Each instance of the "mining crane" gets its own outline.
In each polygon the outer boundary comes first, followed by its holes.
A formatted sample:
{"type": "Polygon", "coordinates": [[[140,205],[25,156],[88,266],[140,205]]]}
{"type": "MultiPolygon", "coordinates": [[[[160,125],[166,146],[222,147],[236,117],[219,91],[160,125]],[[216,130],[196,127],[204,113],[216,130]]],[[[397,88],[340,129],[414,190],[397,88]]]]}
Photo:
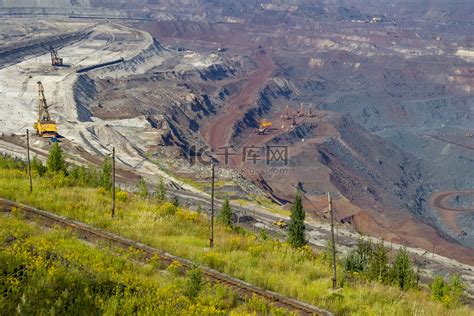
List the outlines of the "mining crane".
{"type": "Polygon", "coordinates": [[[304,107],[303,103],[301,103],[301,106],[299,111],[297,111],[297,116],[299,117],[303,117],[305,116],[304,107]]]}
{"type": "Polygon", "coordinates": [[[34,125],[34,129],[36,129],[38,135],[42,137],[57,137],[57,126],[56,122],[52,120],[48,108],[49,110],[46,99],[44,95],[44,89],[42,83],[38,80],[38,120],[34,125]]]}
{"type": "Polygon", "coordinates": [[[285,119],[291,119],[291,117],[289,113],[289,107],[287,104],[285,114],[280,116],[282,117],[280,118],[285,119]]]}
{"type": "Polygon", "coordinates": [[[52,66],[63,66],[63,58],[60,58],[58,55],[57,51],[54,50],[53,46],[50,45],[49,49],[50,49],[51,56],[51,60],[52,66]]]}
{"type": "Polygon", "coordinates": [[[295,127],[297,126],[296,117],[296,113],[293,113],[292,122],[292,123],[291,127],[295,127]]]}

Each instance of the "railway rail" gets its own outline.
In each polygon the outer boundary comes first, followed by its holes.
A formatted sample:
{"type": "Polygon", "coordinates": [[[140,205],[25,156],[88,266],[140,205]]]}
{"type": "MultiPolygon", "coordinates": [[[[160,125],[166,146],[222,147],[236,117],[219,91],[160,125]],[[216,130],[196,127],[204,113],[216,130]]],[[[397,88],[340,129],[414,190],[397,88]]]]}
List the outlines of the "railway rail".
{"type": "MultiPolygon", "coordinates": [[[[0,198],[0,210],[4,212],[10,212],[12,208],[16,208],[24,212],[26,217],[40,219],[43,224],[47,226],[59,226],[71,229],[81,238],[91,242],[105,241],[117,247],[128,249],[132,248],[141,252],[148,258],[156,258],[165,263],[169,264],[175,261],[179,262],[185,269],[192,267],[193,262],[187,259],[175,256],[166,252],[103,230],[99,229],[95,227],[42,210],[19,203],[0,198]]],[[[330,312],[300,301],[289,298],[274,292],[262,289],[246,282],[205,266],[201,266],[202,272],[205,278],[212,283],[219,283],[231,288],[236,292],[243,297],[251,297],[255,295],[264,299],[275,306],[283,308],[301,315],[333,315],[330,312]]]]}

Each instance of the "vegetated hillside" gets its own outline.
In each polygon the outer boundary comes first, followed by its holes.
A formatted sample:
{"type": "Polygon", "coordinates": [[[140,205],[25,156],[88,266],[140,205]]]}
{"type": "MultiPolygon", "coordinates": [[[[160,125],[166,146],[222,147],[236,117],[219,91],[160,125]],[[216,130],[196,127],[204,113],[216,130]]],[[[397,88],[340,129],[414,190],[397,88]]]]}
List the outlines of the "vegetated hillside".
{"type": "MultiPolygon", "coordinates": [[[[460,306],[455,296],[447,295],[450,300],[444,304],[432,302],[425,289],[417,289],[416,283],[410,283],[414,288],[401,291],[396,286],[400,270],[384,265],[383,279],[388,285],[366,279],[362,263],[362,270],[338,260],[339,292],[331,292],[331,263],[327,252],[315,253],[308,247],[294,249],[285,243],[269,239],[265,232],[255,234],[244,230],[217,224],[215,228],[215,249],[208,249],[208,221],[203,215],[163,201],[159,201],[142,187],[140,191],[141,197],[121,191],[117,195],[117,216],[112,220],[108,214],[110,194],[104,187],[96,187],[104,181],[101,173],[82,168],[69,168],[69,175],[65,176],[61,168],[59,172],[47,171],[36,159],[34,165],[34,193],[29,193],[25,164],[6,157],[0,163],[0,196],[28,204],[84,222],[195,261],[242,279],[258,286],[326,308],[338,314],[409,314],[420,313],[430,315],[470,315],[470,309],[460,306]]],[[[47,270],[41,263],[46,253],[50,253],[49,260],[54,262],[52,253],[59,253],[59,258],[80,258],[72,262],[84,262],[83,256],[88,257],[88,251],[81,251],[85,246],[79,246],[79,252],[68,244],[77,242],[67,240],[51,245],[57,235],[64,236],[65,233],[52,232],[50,242],[40,242],[42,248],[31,254],[24,253],[24,245],[35,245],[33,236],[24,243],[15,243],[23,236],[6,227],[7,232],[2,239],[7,240],[2,252],[28,259],[37,254],[39,265],[34,267],[40,269],[39,280],[47,270]],[[69,254],[60,256],[64,246],[69,254]],[[9,234],[16,234],[14,238],[7,239],[9,234]]],[[[141,267],[128,268],[130,263],[123,262],[124,269],[138,274],[137,287],[143,282],[152,288],[155,286],[153,268],[143,267],[146,277],[140,278],[141,267]]],[[[103,276],[119,283],[124,276],[115,276],[116,266],[112,265],[103,276]]],[[[203,308],[214,304],[212,299],[204,299],[214,291],[210,288],[202,296],[203,308]]],[[[63,280],[66,284],[71,280],[83,280],[81,272],[74,272],[70,279],[63,280]]],[[[95,273],[102,273],[97,261],[91,258],[95,273]]],[[[17,220],[12,220],[12,227],[21,227],[17,220]]],[[[146,303],[146,294],[137,301],[146,303]]],[[[167,305],[152,305],[158,308],[167,308],[167,305]]],[[[61,263],[53,263],[62,271],[61,263]]],[[[404,269],[410,269],[409,259],[404,269]]],[[[112,300],[123,299],[112,295],[112,300]]],[[[175,295],[180,296],[179,286],[175,295]]],[[[94,284],[95,276],[89,276],[94,284]]],[[[126,295],[123,302],[128,304],[126,295]]],[[[9,266],[15,267],[14,261],[9,266]]],[[[231,304],[228,308],[236,306],[231,304]]]]}
{"type": "Polygon", "coordinates": [[[190,281],[191,277],[181,272],[179,264],[161,265],[157,259],[151,259],[143,264],[136,264],[141,261],[140,254],[107,247],[97,248],[78,240],[69,231],[57,228],[47,231],[32,223],[26,223],[20,210],[10,215],[0,214],[0,281],[2,292],[0,299],[3,314],[56,314],[67,315],[116,314],[127,315],[138,314],[171,315],[203,315],[235,313],[251,313],[257,310],[279,314],[284,312],[266,306],[265,302],[254,299],[243,301],[230,289],[223,286],[190,281]]]}

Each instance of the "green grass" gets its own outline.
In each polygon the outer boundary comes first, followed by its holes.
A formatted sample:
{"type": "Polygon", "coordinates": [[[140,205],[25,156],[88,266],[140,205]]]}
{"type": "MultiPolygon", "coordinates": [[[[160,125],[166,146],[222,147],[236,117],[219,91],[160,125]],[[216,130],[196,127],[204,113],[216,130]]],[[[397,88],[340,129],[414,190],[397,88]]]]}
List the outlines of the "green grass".
{"type": "Polygon", "coordinates": [[[205,315],[248,314],[258,310],[274,314],[284,314],[283,310],[268,307],[262,300],[254,299],[243,301],[228,288],[218,285],[204,284],[196,297],[187,296],[187,276],[175,268],[173,262],[168,268],[153,258],[146,263],[137,261],[140,254],[124,250],[94,247],[75,238],[70,231],[57,228],[46,231],[33,223],[26,223],[21,217],[21,212],[14,212],[14,216],[0,215],[0,303],[2,315],[25,314],[58,314],[81,315],[101,314],[112,315],[127,315],[131,314],[148,315],[205,315]]]}
{"type": "Polygon", "coordinates": [[[278,205],[272,202],[268,199],[264,199],[254,200],[257,202],[251,202],[247,200],[241,199],[232,199],[231,201],[233,205],[238,205],[242,207],[257,206],[257,205],[261,208],[262,208],[269,212],[284,216],[289,217],[291,213],[290,211],[278,206],[278,205]]]}
{"type": "Polygon", "coordinates": [[[264,288],[284,294],[330,310],[336,314],[349,315],[473,315],[472,310],[465,306],[448,309],[441,304],[431,301],[427,291],[419,290],[403,292],[396,288],[378,283],[369,283],[359,278],[348,278],[340,268],[340,289],[334,294],[331,289],[331,270],[330,265],[323,255],[314,255],[309,248],[294,250],[286,244],[271,240],[261,240],[252,233],[231,230],[217,224],[215,228],[215,248],[211,250],[208,246],[208,220],[199,214],[180,209],[173,215],[167,210],[168,206],[124,194],[117,204],[117,217],[112,220],[109,215],[110,203],[109,193],[103,190],[71,186],[62,177],[34,179],[34,192],[30,195],[28,191],[28,184],[25,172],[16,170],[0,170],[0,196],[9,199],[28,204],[90,224],[162,249],[179,256],[186,257],[264,288]]]}

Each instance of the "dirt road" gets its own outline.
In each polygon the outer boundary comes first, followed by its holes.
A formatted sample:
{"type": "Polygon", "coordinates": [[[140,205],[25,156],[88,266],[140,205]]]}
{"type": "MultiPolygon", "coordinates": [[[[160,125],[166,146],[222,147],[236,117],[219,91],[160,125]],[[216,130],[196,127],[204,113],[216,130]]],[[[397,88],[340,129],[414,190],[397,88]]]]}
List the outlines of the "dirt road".
{"type": "Polygon", "coordinates": [[[446,138],[434,135],[426,135],[434,139],[451,144],[467,149],[472,150],[474,150],[474,146],[472,146],[459,142],[455,142],[457,141],[450,140],[446,138]]]}
{"type": "Polygon", "coordinates": [[[259,69],[249,75],[248,80],[243,88],[237,96],[231,99],[224,110],[224,113],[216,117],[207,125],[208,127],[204,130],[204,134],[210,145],[213,150],[216,151],[221,147],[228,145],[228,141],[232,134],[234,124],[250,107],[254,105],[257,99],[259,91],[263,88],[273,71],[274,67],[271,49],[265,52],[259,51],[256,52],[254,57],[258,64],[259,69]]]}
{"type": "Polygon", "coordinates": [[[462,229],[459,225],[457,221],[457,217],[462,213],[469,212],[474,212],[474,208],[466,208],[468,209],[449,207],[448,200],[452,197],[456,195],[461,195],[474,194],[474,190],[465,190],[463,191],[450,191],[440,192],[433,195],[430,200],[430,204],[436,209],[437,209],[439,214],[442,218],[444,223],[450,230],[459,235],[464,233],[462,229]]]}

